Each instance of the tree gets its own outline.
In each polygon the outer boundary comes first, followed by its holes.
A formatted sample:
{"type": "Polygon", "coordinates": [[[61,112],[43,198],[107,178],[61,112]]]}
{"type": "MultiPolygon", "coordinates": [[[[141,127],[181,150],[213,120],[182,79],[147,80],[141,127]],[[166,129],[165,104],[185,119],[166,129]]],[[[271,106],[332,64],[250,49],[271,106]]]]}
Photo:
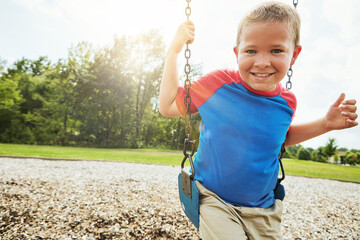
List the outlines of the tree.
{"type": "Polygon", "coordinates": [[[29,143],[50,144],[54,144],[58,127],[56,123],[56,119],[52,116],[51,112],[46,110],[45,106],[49,101],[49,96],[55,95],[51,88],[49,79],[46,75],[50,70],[51,63],[45,57],[41,57],[37,60],[22,59],[14,63],[14,67],[7,69],[6,73],[2,75],[2,81],[7,82],[2,86],[10,86],[7,84],[11,83],[12,87],[11,91],[14,107],[7,105],[6,107],[8,114],[9,112],[17,113],[3,118],[7,122],[5,131],[2,131],[1,141],[19,143],[29,143]]]}
{"type": "Polygon", "coordinates": [[[287,155],[283,156],[285,157],[289,156],[291,158],[295,158],[297,155],[298,149],[302,147],[302,145],[298,144],[297,145],[286,147],[286,149],[287,155]]]}
{"type": "Polygon", "coordinates": [[[147,33],[139,35],[138,37],[134,39],[134,44],[132,56],[132,70],[133,80],[135,84],[135,120],[136,126],[135,139],[133,139],[133,147],[139,146],[140,138],[143,126],[143,120],[146,109],[150,104],[150,100],[154,97],[158,95],[159,88],[161,80],[164,61],[164,51],[165,47],[160,34],[156,31],[151,31],[147,33]]]}
{"type": "Polygon", "coordinates": [[[48,97],[49,101],[45,104],[44,108],[46,108],[48,112],[51,112],[52,119],[56,119],[58,130],[56,139],[62,146],[69,145],[75,131],[77,131],[73,129],[75,128],[73,118],[72,118],[74,102],[74,86],[70,76],[70,70],[68,62],[60,59],[52,68],[47,71],[46,76],[49,80],[49,88],[51,88],[51,93],[48,97]]]}
{"type": "Polygon", "coordinates": [[[16,135],[21,134],[18,130],[23,129],[22,133],[27,132],[22,125],[23,121],[20,110],[20,107],[24,100],[21,95],[18,89],[18,82],[14,79],[5,75],[0,78],[0,142],[8,142],[6,143],[15,142],[20,142],[16,135]]]}
{"type": "Polygon", "coordinates": [[[0,76],[1,78],[3,71],[4,73],[6,62],[7,64],[7,61],[0,58],[0,76]]]}
{"type": "Polygon", "coordinates": [[[71,51],[69,61],[73,73],[75,85],[75,117],[80,123],[80,138],[86,141],[90,140],[97,145],[107,146],[138,147],[143,144],[144,116],[150,114],[146,119],[153,119],[153,103],[158,94],[164,60],[164,45],[160,36],[155,30],[135,37],[127,37],[115,38],[113,46],[101,48],[95,51],[88,43],[80,43],[71,51]]]}
{"type": "Polygon", "coordinates": [[[333,138],[329,138],[329,139],[326,145],[323,149],[323,154],[325,154],[325,155],[328,159],[332,157],[334,155],[335,155],[337,148],[336,144],[335,146],[335,141],[337,141],[333,138]]]}
{"type": "Polygon", "coordinates": [[[72,108],[73,116],[76,126],[76,143],[87,144],[100,143],[102,131],[104,129],[103,125],[99,120],[99,116],[101,119],[102,98],[98,96],[104,92],[99,85],[104,84],[94,75],[95,67],[95,50],[90,43],[82,42],[73,47],[69,51],[68,63],[69,73],[69,79],[73,86],[73,96],[74,100],[72,108]]]}
{"type": "Polygon", "coordinates": [[[311,160],[319,162],[325,162],[327,161],[327,157],[326,156],[323,152],[323,147],[319,147],[318,149],[313,151],[311,154],[311,160]]]}
{"type": "Polygon", "coordinates": [[[300,147],[297,152],[297,158],[301,160],[311,160],[311,156],[310,151],[302,147],[300,147]]]}
{"type": "Polygon", "coordinates": [[[295,158],[287,149],[283,155],[283,158],[295,158]]]}
{"type": "Polygon", "coordinates": [[[355,152],[349,151],[347,151],[346,155],[342,159],[342,163],[347,164],[353,165],[360,164],[360,151],[355,152]]]}

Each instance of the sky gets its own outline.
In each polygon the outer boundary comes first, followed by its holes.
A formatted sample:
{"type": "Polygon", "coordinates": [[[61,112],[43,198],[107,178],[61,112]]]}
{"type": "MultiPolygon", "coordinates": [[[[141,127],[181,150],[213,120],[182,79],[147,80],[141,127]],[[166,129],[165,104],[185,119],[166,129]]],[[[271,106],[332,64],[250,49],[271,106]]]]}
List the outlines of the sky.
{"type": "MultiPolygon", "coordinates": [[[[119,0],[0,0],[0,59],[7,61],[8,65],[21,58],[36,59],[40,56],[46,56],[54,62],[61,58],[67,58],[70,45],[85,41],[90,42],[99,47],[111,45],[115,37],[126,35],[133,36],[156,28],[162,34],[165,44],[169,45],[179,25],[186,20],[185,14],[186,0],[133,0],[129,1],[119,0]]],[[[299,0],[297,8],[302,20],[301,39],[302,51],[293,68],[292,89],[297,98],[298,105],[293,124],[309,122],[323,117],[332,103],[344,92],[347,99],[356,98],[360,103],[360,81],[357,75],[360,68],[360,1],[356,0],[339,1],[335,0],[299,0]]],[[[192,10],[190,18],[196,26],[195,40],[191,47],[191,63],[202,63],[204,73],[219,68],[236,68],[236,60],[233,50],[239,21],[247,11],[262,1],[258,0],[194,0],[189,3],[192,10]]],[[[335,138],[338,147],[342,147],[360,149],[360,126],[354,128],[338,131],[333,131],[311,140],[302,143],[303,146],[317,148],[326,144],[329,138],[335,138]]],[[[183,69],[184,60],[179,56],[179,69],[183,69]]],[[[292,5],[292,0],[281,1],[292,5]]]]}

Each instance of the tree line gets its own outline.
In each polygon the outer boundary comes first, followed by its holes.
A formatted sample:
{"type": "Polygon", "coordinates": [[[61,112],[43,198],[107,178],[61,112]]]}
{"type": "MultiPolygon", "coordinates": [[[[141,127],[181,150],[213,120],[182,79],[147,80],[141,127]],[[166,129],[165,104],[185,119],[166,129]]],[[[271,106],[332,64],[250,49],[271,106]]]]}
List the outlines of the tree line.
{"type": "Polygon", "coordinates": [[[161,116],[158,111],[158,96],[165,55],[165,48],[161,35],[156,31],[150,31],[136,36],[115,38],[112,46],[94,47],[90,43],[82,42],[70,47],[67,59],[60,59],[54,63],[44,56],[35,60],[23,59],[15,61],[11,67],[6,68],[4,60],[0,60],[0,143],[16,143],[50,145],[134,148],[141,147],[163,147],[175,149],[182,148],[184,136],[184,124],[180,118],[166,118],[161,116]]]}
{"type": "Polygon", "coordinates": [[[325,146],[322,146],[317,149],[309,148],[305,148],[300,144],[293,146],[287,147],[286,150],[287,150],[283,156],[285,158],[290,158],[304,160],[310,160],[320,162],[327,162],[341,164],[357,165],[360,164],[360,151],[356,149],[349,150],[345,148],[339,148],[336,144],[336,139],[332,138],[329,138],[325,146]]]}

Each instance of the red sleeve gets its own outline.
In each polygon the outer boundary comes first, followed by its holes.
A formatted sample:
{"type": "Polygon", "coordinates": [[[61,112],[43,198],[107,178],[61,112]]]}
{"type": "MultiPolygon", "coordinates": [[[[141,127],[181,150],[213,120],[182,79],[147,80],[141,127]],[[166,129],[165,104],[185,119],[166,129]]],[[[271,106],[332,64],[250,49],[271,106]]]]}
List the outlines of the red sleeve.
{"type": "MultiPolygon", "coordinates": [[[[190,110],[192,114],[198,112],[198,108],[210,97],[214,94],[214,92],[225,84],[230,84],[233,82],[240,82],[240,77],[237,71],[224,69],[226,70],[216,70],[205,75],[196,80],[191,83],[190,91],[191,101],[190,110]]],[[[180,87],[176,98],[176,102],[178,109],[183,116],[186,112],[186,107],[184,97],[185,99],[186,91],[184,86],[180,87]]]]}
{"type": "Polygon", "coordinates": [[[281,97],[286,100],[289,106],[293,111],[292,119],[291,120],[294,118],[297,106],[297,102],[296,97],[293,93],[286,89],[287,88],[282,87],[282,90],[280,94],[281,97]]]}

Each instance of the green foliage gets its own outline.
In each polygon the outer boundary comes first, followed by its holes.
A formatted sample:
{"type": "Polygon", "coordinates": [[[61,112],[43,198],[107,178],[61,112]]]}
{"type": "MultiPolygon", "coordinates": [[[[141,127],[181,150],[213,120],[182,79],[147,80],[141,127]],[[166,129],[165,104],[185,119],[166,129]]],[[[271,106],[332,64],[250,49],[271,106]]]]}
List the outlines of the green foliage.
{"type": "Polygon", "coordinates": [[[337,150],[337,146],[335,144],[335,139],[333,138],[329,138],[329,139],[326,145],[323,149],[323,151],[324,155],[328,158],[332,157],[336,152],[337,150]]]}
{"type": "Polygon", "coordinates": [[[300,147],[297,152],[297,158],[301,160],[311,160],[311,155],[310,151],[302,147],[300,147]]]}
{"type": "MultiPolygon", "coordinates": [[[[181,118],[164,118],[158,112],[158,101],[159,89],[165,57],[165,46],[157,30],[131,37],[124,36],[114,39],[113,45],[98,48],[94,48],[90,43],[82,42],[72,46],[69,51],[68,58],[59,60],[55,63],[51,63],[45,56],[34,60],[24,58],[13,63],[11,67],[5,69],[5,62],[0,59],[0,142],[7,143],[18,143],[56,145],[136,148],[141,147],[165,147],[175,149],[181,149],[184,141],[184,125],[181,118]]],[[[194,139],[198,137],[198,129],[201,118],[195,115],[193,119],[193,126],[194,139]]],[[[195,64],[191,72],[191,76],[195,77],[201,74],[201,66],[195,64]]]]}
{"type": "Polygon", "coordinates": [[[297,153],[300,147],[301,149],[302,147],[302,146],[298,144],[299,145],[297,145],[286,147],[286,151],[284,155],[282,156],[285,158],[293,158],[293,159],[297,158],[297,153]]]}
{"type": "Polygon", "coordinates": [[[311,154],[311,160],[319,162],[327,162],[327,158],[325,154],[323,152],[323,147],[321,147],[316,150],[314,150],[311,154]]]}
{"type": "Polygon", "coordinates": [[[17,80],[5,77],[2,77],[0,80],[0,133],[2,133],[0,136],[0,141],[7,136],[11,135],[11,133],[19,129],[17,129],[12,126],[14,125],[22,124],[21,117],[20,107],[23,101],[22,97],[19,90],[17,88],[17,80]]]}
{"type": "Polygon", "coordinates": [[[351,151],[347,151],[345,155],[341,158],[341,162],[344,164],[355,165],[360,164],[360,151],[355,152],[351,151]]]}
{"type": "Polygon", "coordinates": [[[295,158],[288,150],[283,154],[283,158],[295,158]]]}

